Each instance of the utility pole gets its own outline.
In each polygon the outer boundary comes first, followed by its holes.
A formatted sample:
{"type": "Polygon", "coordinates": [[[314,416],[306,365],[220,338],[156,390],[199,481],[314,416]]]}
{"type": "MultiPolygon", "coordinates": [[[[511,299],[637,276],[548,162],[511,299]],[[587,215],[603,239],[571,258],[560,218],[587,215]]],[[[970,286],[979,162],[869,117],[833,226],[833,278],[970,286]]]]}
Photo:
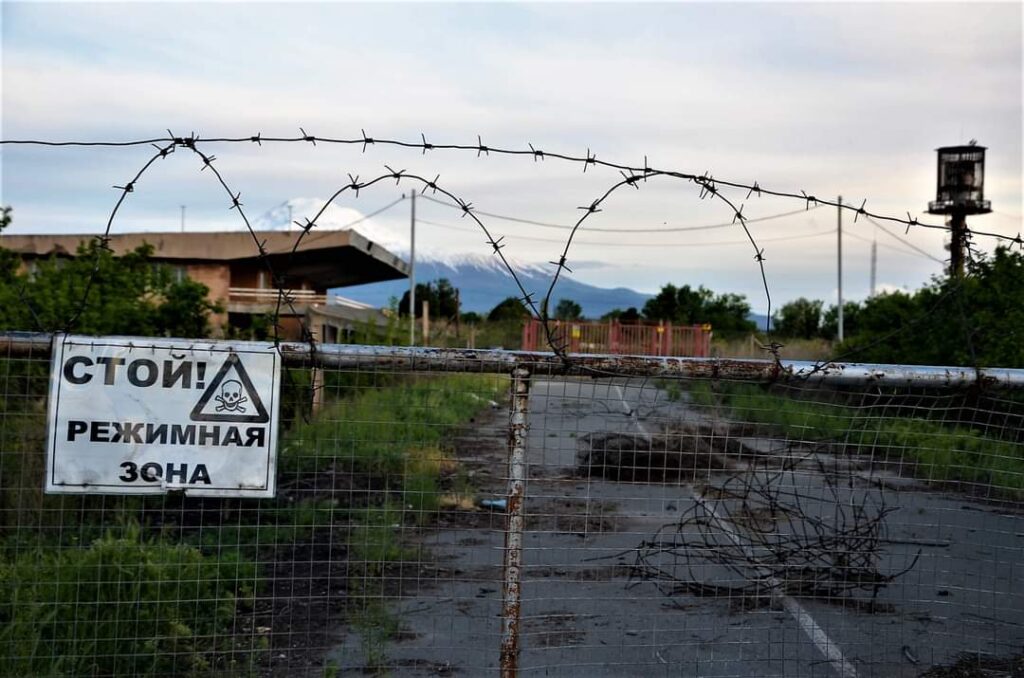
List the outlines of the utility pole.
{"type": "Polygon", "coordinates": [[[430,328],[429,315],[430,311],[428,298],[427,299],[422,300],[422,315],[421,319],[422,323],[422,343],[426,346],[430,345],[429,336],[430,338],[430,328]]]}
{"type": "Polygon", "coordinates": [[[415,346],[415,248],[415,227],[416,223],[415,202],[416,189],[412,189],[410,193],[411,201],[410,240],[410,254],[409,269],[410,291],[409,303],[410,323],[410,346],[415,346]]]}
{"type": "Polygon", "coordinates": [[[838,236],[837,245],[838,296],[838,339],[841,343],[844,339],[844,320],[843,297],[842,253],[842,198],[840,194],[837,199],[837,222],[838,226],[837,231],[838,236]]]}
{"type": "Polygon", "coordinates": [[[460,322],[461,310],[460,293],[458,288],[455,288],[455,295],[456,311],[454,320],[455,322],[455,338],[460,340],[460,322]]]}
{"type": "Polygon", "coordinates": [[[873,238],[871,252],[870,283],[870,297],[874,297],[876,292],[876,280],[877,258],[877,240],[873,238]]]}
{"type": "Polygon", "coordinates": [[[185,219],[186,205],[181,205],[181,232],[185,232],[185,219]]]}

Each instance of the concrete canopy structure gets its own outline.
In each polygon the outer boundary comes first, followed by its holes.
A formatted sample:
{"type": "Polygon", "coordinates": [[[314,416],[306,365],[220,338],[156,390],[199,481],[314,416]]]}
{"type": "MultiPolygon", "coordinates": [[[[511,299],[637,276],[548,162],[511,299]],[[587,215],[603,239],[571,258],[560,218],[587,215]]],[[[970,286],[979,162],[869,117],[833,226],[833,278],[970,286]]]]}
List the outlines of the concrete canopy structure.
{"type": "MultiPolygon", "coordinates": [[[[210,299],[222,305],[226,311],[211,319],[216,332],[224,334],[229,326],[244,329],[250,326],[255,316],[276,312],[278,305],[278,294],[265,262],[260,259],[257,242],[263,243],[273,273],[283,279],[294,308],[283,306],[279,312],[284,338],[298,338],[302,318],[312,310],[330,307],[329,314],[318,313],[319,322],[328,317],[334,330],[330,332],[326,326],[314,328],[322,334],[338,337],[354,324],[382,320],[380,312],[369,306],[327,294],[328,289],[404,278],[408,276],[409,265],[396,255],[352,230],[311,232],[300,240],[300,232],[262,231],[251,234],[245,231],[221,232],[141,232],[110,235],[108,245],[115,255],[123,255],[145,244],[153,247],[152,260],[172,267],[182,275],[208,286],[210,299]]],[[[70,234],[0,235],[0,246],[17,253],[28,268],[35,261],[52,257],[74,258],[80,245],[94,239],[94,235],[70,234]]]]}

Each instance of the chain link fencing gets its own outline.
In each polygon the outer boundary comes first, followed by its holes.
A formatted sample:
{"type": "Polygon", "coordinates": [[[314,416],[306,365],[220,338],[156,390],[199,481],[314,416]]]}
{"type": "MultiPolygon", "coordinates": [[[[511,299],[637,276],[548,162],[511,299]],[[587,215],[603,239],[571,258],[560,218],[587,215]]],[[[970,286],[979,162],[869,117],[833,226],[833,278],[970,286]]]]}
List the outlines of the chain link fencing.
{"type": "Polygon", "coordinates": [[[46,335],[4,335],[0,356],[0,675],[247,675],[912,676],[1017,675],[1024,645],[1024,407],[1022,371],[621,356],[575,356],[571,364],[552,354],[280,343],[282,375],[276,497],[265,499],[195,497],[177,490],[154,496],[44,495],[46,418],[52,338],[46,335]]]}

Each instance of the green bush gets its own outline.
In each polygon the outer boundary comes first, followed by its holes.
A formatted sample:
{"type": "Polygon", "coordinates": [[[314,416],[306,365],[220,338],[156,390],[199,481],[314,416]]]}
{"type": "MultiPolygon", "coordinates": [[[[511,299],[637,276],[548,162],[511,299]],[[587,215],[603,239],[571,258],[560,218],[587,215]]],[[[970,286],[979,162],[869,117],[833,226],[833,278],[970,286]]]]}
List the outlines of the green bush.
{"type": "Polygon", "coordinates": [[[930,284],[912,294],[896,293],[878,295],[870,298],[856,312],[852,326],[847,324],[846,341],[836,350],[840,355],[863,362],[900,363],[940,365],[973,365],[1018,368],[1024,366],[1024,343],[1019,340],[1024,327],[1024,254],[999,246],[992,256],[977,258],[969,263],[969,275],[962,279],[937,278],[930,284]]]}
{"type": "Polygon", "coordinates": [[[230,649],[230,631],[238,599],[250,597],[255,576],[254,566],[222,553],[217,561],[205,558],[196,548],[142,540],[137,526],[118,537],[109,534],[82,549],[40,549],[21,553],[12,560],[0,563],[0,675],[139,675],[200,673],[230,669],[222,659],[230,649]]]}

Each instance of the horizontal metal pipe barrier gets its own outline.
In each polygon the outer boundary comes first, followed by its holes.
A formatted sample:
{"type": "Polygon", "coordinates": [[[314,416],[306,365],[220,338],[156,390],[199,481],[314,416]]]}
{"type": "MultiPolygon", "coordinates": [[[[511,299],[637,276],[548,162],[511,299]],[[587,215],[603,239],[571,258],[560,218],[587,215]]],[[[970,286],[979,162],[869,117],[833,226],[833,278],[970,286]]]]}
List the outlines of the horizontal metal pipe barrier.
{"type": "MultiPolygon", "coordinates": [[[[796,382],[835,385],[956,388],[978,384],[1006,388],[1024,388],[1024,369],[902,365],[782,360],[778,361],[749,359],[573,354],[567,361],[551,353],[522,351],[324,344],[281,342],[279,348],[285,365],[333,368],[384,367],[391,369],[487,373],[508,373],[521,366],[537,376],[550,375],[593,377],[633,377],[711,379],[764,382],[796,382]]],[[[61,334],[9,332],[0,334],[0,355],[48,355],[53,342],[61,334]]],[[[139,338],[139,348],[159,344],[159,339],[139,338]]],[[[197,338],[197,348],[211,342],[197,338]]]]}

